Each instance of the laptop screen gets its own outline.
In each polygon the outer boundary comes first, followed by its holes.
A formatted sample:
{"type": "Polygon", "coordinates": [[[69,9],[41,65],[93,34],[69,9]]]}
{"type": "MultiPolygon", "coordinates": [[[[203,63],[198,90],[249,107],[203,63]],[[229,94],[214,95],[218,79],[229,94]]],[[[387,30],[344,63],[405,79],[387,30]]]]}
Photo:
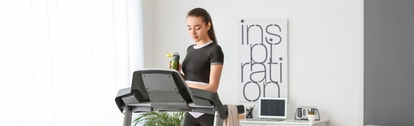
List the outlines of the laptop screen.
{"type": "Polygon", "coordinates": [[[287,102],[286,98],[260,98],[259,101],[259,118],[273,118],[286,119],[287,109],[287,102]]]}

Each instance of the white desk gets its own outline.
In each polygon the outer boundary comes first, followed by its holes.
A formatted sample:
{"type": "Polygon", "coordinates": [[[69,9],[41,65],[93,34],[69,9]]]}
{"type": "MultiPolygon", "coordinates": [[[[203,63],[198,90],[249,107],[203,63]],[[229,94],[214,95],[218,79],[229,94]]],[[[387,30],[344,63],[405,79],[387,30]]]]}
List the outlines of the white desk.
{"type": "Polygon", "coordinates": [[[272,121],[268,120],[264,121],[251,120],[247,120],[243,119],[244,120],[240,120],[240,126],[287,126],[285,125],[292,126],[328,126],[328,121],[326,120],[316,121],[313,123],[308,122],[310,121],[304,120],[299,120],[289,119],[282,121],[272,121]]]}

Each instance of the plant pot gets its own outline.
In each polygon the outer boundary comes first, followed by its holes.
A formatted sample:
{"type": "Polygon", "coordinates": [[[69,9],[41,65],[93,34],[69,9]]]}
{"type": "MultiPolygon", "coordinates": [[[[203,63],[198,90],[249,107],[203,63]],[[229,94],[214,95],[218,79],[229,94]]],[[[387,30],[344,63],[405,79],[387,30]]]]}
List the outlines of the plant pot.
{"type": "Polygon", "coordinates": [[[314,116],[316,115],[308,115],[308,118],[309,122],[313,122],[312,123],[314,122],[316,117],[314,116]]]}

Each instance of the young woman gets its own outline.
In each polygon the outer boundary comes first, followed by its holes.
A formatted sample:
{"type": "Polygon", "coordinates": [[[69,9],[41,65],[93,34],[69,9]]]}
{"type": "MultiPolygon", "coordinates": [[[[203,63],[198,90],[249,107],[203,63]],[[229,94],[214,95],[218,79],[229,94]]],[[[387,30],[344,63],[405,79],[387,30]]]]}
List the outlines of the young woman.
{"type": "MultiPolygon", "coordinates": [[[[214,32],[212,20],[209,14],[205,9],[201,8],[195,8],[188,12],[187,17],[187,26],[189,34],[192,39],[195,43],[187,48],[187,53],[185,58],[182,63],[182,68],[183,76],[188,86],[189,87],[201,89],[213,92],[216,92],[218,88],[223,66],[224,59],[224,55],[221,48],[217,43],[216,37],[214,32]]],[[[210,114],[191,112],[187,112],[185,116],[184,122],[184,126],[213,126],[214,120],[214,115],[210,114]]]]}

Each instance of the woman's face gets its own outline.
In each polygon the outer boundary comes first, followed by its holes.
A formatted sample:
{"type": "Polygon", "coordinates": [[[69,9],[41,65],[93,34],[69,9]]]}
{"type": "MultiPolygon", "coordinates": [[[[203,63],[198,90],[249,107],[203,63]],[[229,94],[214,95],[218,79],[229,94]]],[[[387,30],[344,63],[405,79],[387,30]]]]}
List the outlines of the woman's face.
{"type": "Polygon", "coordinates": [[[203,22],[203,18],[202,17],[188,16],[187,19],[187,26],[190,37],[192,38],[194,42],[206,42],[210,41],[210,39],[208,35],[208,31],[210,28],[210,23],[207,23],[203,22]]]}

